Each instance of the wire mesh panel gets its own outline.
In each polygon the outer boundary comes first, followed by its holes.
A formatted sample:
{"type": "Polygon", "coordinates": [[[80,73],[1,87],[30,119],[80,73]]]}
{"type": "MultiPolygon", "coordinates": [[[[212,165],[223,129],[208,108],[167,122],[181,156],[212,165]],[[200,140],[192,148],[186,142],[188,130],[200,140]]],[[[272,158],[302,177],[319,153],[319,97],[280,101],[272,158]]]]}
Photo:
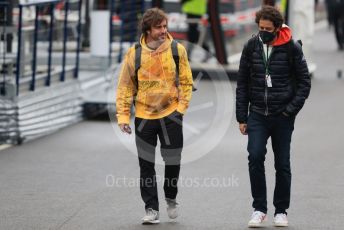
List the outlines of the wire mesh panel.
{"type": "Polygon", "coordinates": [[[5,97],[7,93],[11,90],[9,86],[10,76],[13,75],[13,66],[14,62],[12,58],[6,54],[11,51],[12,46],[9,46],[9,42],[12,38],[11,34],[14,29],[10,28],[11,20],[10,16],[11,12],[10,5],[6,2],[0,1],[0,61],[0,99],[0,144],[7,143],[9,139],[10,139],[17,134],[11,131],[11,127],[16,123],[15,111],[13,103],[9,99],[5,97]]]}
{"type": "Polygon", "coordinates": [[[5,96],[8,89],[7,85],[7,81],[9,81],[10,80],[8,76],[8,75],[12,75],[13,71],[13,66],[14,62],[12,58],[7,55],[7,53],[11,51],[11,46],[10,46],[12,38],[13,28],[10,27],[11,23],[11,8],[8,2],[4,2],[0,1],[0,61],[0,72],[1,76],[0,85],[0,94],[1,96],[5,96]]]}

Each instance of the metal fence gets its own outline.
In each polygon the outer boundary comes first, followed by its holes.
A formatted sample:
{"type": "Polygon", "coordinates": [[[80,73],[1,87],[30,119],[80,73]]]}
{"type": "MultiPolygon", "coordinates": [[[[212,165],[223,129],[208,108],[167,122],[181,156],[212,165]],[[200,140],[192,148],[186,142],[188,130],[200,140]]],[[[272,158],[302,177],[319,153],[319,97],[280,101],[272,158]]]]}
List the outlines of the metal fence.
{"type": "Polygon", "coordinates": [[[0,87],[0,94],[5,96],[6,92],[6,87],[7,73],[9,70],[10,63],[7,60],[6,53],[7,55],[7,42],[9,37],[8,34],[8,22],[9,6],[8,2],[0,2],[0,25],[2,26],[1,33],[1,37],[2,45],[0,49],[1,49],[1,67],[2,83],[0,87]]]}
{"type": "MultiPolygon", "coordinates": [[[[74,78],[78,77],[80,47],[81,11],[82,0],[41,0],[18,5],[18,14],[17,25],[18,25],[16,65],[16,76],[15,80],[16,90],[16,94],[19,95],[21,83],[29,81],[29,91],[35,91],[37,84],[37,80],[43,81],[45,86],[49,86],[57,79],[62,82],[66,80],[67,65],[68,71],[72,71],[74,78]],[[75,49],[72,53],[75,54],[75,61],[67,64],[67,48],[69,42],[71,37],[74,39],[75,49]],[[53,58],[62,58],[60,66],[53,65],[53,58]],[[54,46],[60,43],[61,39],[62,43],[59,52],[53,52],[54,46]],[[42,63],[39,62],[38,51],[40,56],[44,56],[42,63]],[[74,27],[74,34],[70,32],[74,27]],[[70,10],[72,5],[74,5],[74,9],[70,10]]],[[[68,55],[73,55],[69,51],[68,55]]]]}
{"type": "Polygon", "coordinates": [[[119,37],[119,50],[117,62],[121,62],[123,54],[123,43],[126,42],[133,43],[137,41],[137,37],[138,33],[137,29],[138,22],[144,12],[146,4],[144,0],[111,0],[108,2],[109,6],[108,8],[110,11],[110,35],[109,40],[110,44],[109,53],[109,58],[110,64],[112,59],[112,48],[111,44],[115,41],[114,37],[117,36],[119,37]],[[114,23],[114,17],[120,17],[120,25],[114,23]]]}

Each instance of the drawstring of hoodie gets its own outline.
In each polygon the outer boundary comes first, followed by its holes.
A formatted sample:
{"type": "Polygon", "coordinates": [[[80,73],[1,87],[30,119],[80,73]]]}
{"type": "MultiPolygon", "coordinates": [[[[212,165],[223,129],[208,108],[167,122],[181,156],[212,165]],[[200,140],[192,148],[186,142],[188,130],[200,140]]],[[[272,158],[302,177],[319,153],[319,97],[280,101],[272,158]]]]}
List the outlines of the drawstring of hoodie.
{"type": "Polygon", "coordinates": [[[167,82],[166,76],[163,65],[161,52],[158,53],[158,58],[160,63],[161,69],[162,67],[163,76],[164,80],[163,78],[164,82],[164,85],[166,88],[167,82]]]}
{"type": "MultiPolygon", "coordinates": [[[[151,70],[149,70],[148,73],[148,79],[150,82],[151,78],[151,70]]],[[[152,58],[152,52],[149,52],[150,56],[149,55],[150,59],[149,61],[151,64],[152,58]]]]}

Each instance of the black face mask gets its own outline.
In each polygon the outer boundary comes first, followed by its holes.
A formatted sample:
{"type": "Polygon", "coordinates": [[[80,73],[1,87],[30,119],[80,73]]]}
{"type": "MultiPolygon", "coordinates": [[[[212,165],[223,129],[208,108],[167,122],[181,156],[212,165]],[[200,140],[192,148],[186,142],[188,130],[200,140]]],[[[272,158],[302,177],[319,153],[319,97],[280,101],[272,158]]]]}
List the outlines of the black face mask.
{"type": "Polygon", "coordinates": [[[276,33],[274,32],[263,31],[259,31],[259,35],[264,44],[271,43],[269,42],[273,41],[276,36],[276,33]]]}

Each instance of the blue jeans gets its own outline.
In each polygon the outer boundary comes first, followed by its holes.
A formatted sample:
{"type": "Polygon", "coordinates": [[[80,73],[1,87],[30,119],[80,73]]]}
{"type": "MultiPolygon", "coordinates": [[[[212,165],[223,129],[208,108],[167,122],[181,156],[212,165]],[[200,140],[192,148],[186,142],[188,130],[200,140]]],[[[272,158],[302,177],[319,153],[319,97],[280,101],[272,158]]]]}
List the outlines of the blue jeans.
{"type": "Polygon", "coordinates": [[[273,116],[265,116],[251,111],[247,121],[248,145],[247,149],[249,153],[248,159],[249,161],[249,171],[251,186],[251,191],[253,199],[253,207],[256,211],[267,212],[267,201],[265,171],[264,163],[267,150],[266,146],[268,138],[271,137],[272,146],[275,160],[276,180],[273,202],[275,209],[275,213],[286,213],[286,209],[289,209],[290,199],[291,179],[290,156],[290,146],[292,134],[294,127],[295,117],[287,117],[282,114],[273,116]]]}

